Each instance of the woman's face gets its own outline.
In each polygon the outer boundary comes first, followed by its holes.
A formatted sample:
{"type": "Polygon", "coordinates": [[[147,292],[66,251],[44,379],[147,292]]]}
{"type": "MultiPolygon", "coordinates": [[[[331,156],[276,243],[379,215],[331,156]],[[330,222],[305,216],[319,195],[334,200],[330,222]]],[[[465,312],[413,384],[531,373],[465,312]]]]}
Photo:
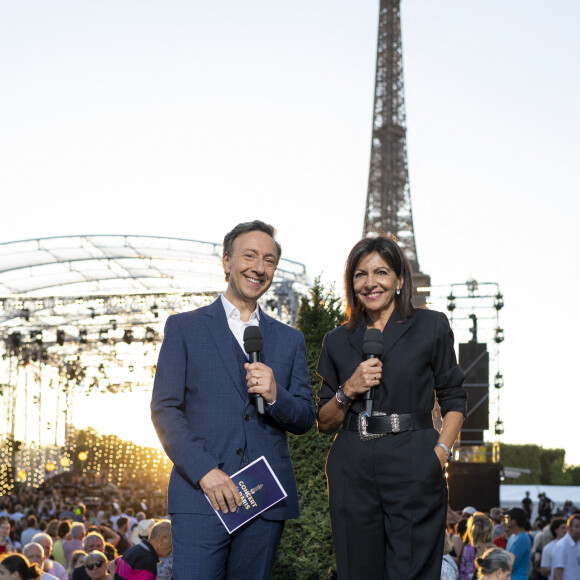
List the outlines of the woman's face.
{"type": "Polygon", "coordinates": [[[10,533],[11,528],[9,523],[7,522],[3,522],[0,526],[0,537],[6,538],[10,533]]]}
{"type": "Polygon", "coordinates": [[[97,579],[104,578],[107,573],[107,565],[106,560],[100,558],[96,560],[94,559],[87,561],[85,557],[84,567],[88,575],[91,579],[97,579]]]}
{"type": "Polygon", "coordinates": [[[84,560],[85,556],[81,554],[82,555],[77,556],[73,561],[73,566],[72,564],[73,569],[84,565],[84,560]]]}
{"type": "Polygon", "coordinates": [[[366,312],[376,314],[383,313],[390,314],[394,308],[394,297],[397,289],[401,289],[403,285],[403,280],[398,278],[391,267],[376,251],[362,258],[354,272],[353,283],[355,294],[366,312]]]}

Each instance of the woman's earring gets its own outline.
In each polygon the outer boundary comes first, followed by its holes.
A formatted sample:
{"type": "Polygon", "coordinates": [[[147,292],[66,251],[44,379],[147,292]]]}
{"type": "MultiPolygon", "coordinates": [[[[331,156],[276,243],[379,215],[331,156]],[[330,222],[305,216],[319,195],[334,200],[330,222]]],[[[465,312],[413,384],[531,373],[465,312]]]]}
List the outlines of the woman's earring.
{"type": "Polygon", "coordinates": [[[399,289],[397,289],[396,292],[397,295],[400,295],[401,294],[401,290],[399,289]]]}

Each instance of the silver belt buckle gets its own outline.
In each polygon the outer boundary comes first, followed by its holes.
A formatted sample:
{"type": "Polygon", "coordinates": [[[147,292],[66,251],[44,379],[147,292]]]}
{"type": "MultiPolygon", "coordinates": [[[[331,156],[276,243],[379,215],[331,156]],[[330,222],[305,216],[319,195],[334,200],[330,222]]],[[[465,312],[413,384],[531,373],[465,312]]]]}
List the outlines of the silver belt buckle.
{"type": "MultiPolygon", "coordinates": [[[[362,441],[366,441],[376,439],[384,436],[386,433],[377,433],[379,434],[368,433],[367,429],[368,427],[368,418],[364,411],[358,414],[358,431],[359,437],[362,441]]],[[[378,411],[373,412],[373,416],[385,416],[386,413],[378,411]]]]}
{"type": "Polygon", "coordinates": [[[390,417],[391,428],[393,433],[397,433],[400,432],[400,424],[399,415],[397,414],[391,414],[390,417]]]}

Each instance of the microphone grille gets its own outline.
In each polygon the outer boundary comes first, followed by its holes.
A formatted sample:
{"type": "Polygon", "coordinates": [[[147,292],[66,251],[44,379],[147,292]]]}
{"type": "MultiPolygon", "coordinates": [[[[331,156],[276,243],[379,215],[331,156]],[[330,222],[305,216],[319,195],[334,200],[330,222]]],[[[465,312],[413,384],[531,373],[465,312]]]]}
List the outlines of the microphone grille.
{"type": "Polygon", "coordinates": [[[373,355],[378,357],[382,354],[383,346],[383,338],[382,334],[380,330],[375,328],[371,328],[366,330],[364,337],[363,346],[363,355],[373,355]]]}
{"type": "Polygon", "coordinates": [[[258,326],[249,326],[245,328],[243,338],[244,345],[244,349],[246,353],[255,352],[259,352],[263,350],[263,339],[261,331],[258,326]]]}

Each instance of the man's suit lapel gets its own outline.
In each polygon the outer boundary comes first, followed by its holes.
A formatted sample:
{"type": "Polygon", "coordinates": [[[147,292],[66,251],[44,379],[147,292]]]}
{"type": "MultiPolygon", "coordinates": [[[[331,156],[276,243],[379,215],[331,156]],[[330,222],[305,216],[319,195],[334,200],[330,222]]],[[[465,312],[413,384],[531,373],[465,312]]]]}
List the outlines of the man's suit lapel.
{"type": "Polygon", "coordinates": [[[240,382],[240,376],[239,361],[235,351],[234,338],[230,330],[222,303],[220,297],[209,306],[206,311],[206,316],[208,316],[207,326],[210,334],[215,344],[217,352],[222,361],[224,367],[238,390],[244,399],[248,398],[246,387],[240,382]]]}

